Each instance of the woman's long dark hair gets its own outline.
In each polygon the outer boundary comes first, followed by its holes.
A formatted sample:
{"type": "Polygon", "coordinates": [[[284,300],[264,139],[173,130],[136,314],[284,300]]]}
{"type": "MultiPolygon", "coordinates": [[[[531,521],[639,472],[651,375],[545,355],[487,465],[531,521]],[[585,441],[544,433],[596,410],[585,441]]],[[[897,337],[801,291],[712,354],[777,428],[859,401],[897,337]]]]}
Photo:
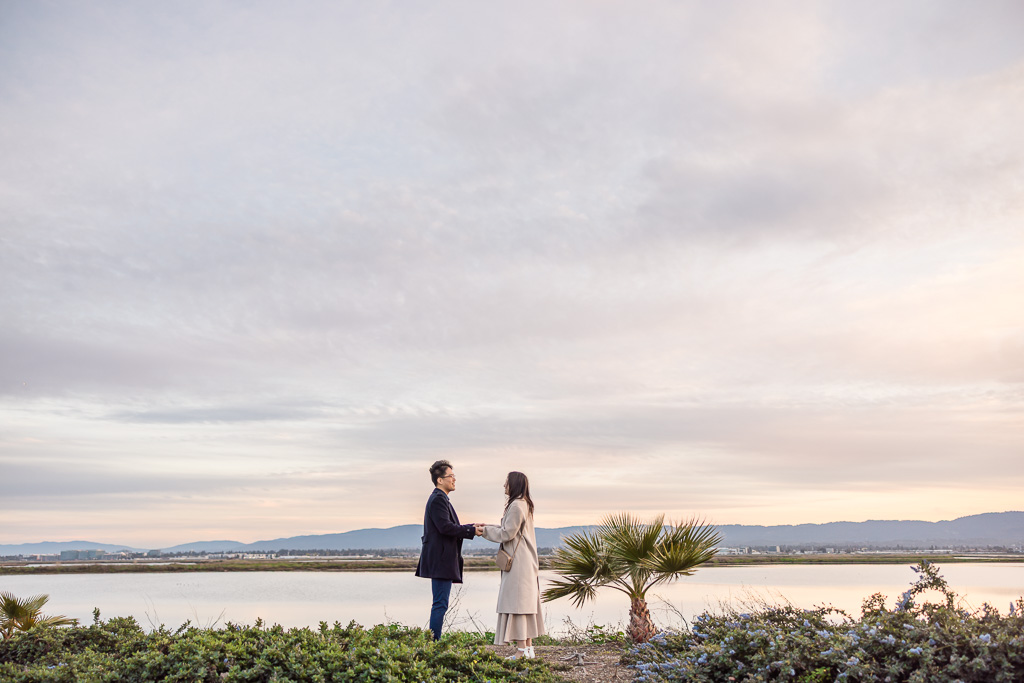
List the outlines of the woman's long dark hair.
{"type": "Polygon", "coordinates": [[[534,510],[534,504],[530,496],[528,479],[526,475],[517,471],[512,471],[507,476],[506,482],[508,493],[508,497],[505,508],[506,513],[513,501],[520,498],[524,500],[528,507],[529,513],[532,517],[534,510]]]}

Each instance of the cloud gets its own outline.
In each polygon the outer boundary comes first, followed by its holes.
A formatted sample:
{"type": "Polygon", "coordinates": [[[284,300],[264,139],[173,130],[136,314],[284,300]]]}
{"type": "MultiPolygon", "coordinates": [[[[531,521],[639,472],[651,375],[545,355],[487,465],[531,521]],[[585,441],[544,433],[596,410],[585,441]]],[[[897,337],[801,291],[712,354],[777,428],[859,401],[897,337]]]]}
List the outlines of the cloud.
{"type": "MultiPolygon", "coordinates": [[[[674,506],[681,500],[750,522],[747,517],[840,514],[842,506],[900,510],[960,481],[978,488],[1016,479],[1024,331],[1018,323],[1024,145],[1016,114],[1024,104],[1021,14],[1015,3],[986,3],[985,12],[948,3],[879,8],[856,5],[654,3],[642,13],[608,3],[387,7],[313,5],[5,6],[0,24],[0,459],[12,468],[9,487],[34,499],[51,527],[19,517],[13,529],[60,528],[63,509],[79,512],[108,497],[89,517],[100,529],[132,506],[202,532],[204,516],[267,537],[418,519],[418,502],[397,511],[373,508],[394,476],[396,500],[419,500],[423,461],[454,453],[468,466],[464,501],[488,510],[493,501],[478,491],[521,459],[547,488],[563,523],[585,522],[613,502],[621,507],[674,506]],[[43,468],[68,466],[82,484],[45,496],[43,468]],[[633,471],[635,491],[616,489],[615,472],[633,471]],[[965,458],[979,458],[986,470],[962,472],[965,458]]],[[[964,506],[985,503],[964,488],[964,506]]]]}
{"type": "MultiPolygon", "coordinates": [[[[182,495],[209,494],[229,483],[226,479],[216,480],[204,475],[183,476],[144,470],[135,472],[92,466],[86,463],[70,463],[36,462],[23,463],[8,461],[4,463],[5,478],[0,487],[0,493],[11,505],[15,500],[19,506],[50,508],[57,501],[69,502],[84,499],[86,507],[94,507],[98,501],[129,495],[133,497],[145,498],[157,495],[182,495]]],[[[230,486],[238,486],[238,478],[232,478],[230,486]]]]}

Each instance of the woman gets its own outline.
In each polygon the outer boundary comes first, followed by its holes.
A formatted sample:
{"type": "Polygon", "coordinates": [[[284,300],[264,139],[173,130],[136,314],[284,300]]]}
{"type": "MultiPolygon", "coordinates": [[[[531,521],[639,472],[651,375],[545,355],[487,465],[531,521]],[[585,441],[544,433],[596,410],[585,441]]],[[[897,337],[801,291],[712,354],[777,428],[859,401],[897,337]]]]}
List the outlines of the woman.
{"type": "Polygon", "coordinates": [[[540,600],[539,565],[533,517],[534,505],[530,496],[528,479],[524,473],[509,472],[505,482],[506,506],[500,526],[488,525],[483,526],[483,537],[502,546],[513,559],[510,571],[502,571],[497,604],[498,620],[494,643],[498,645],[515,642],[518,651],[512,658],[535,658],[532,639],[545,634],[540,600]]]}

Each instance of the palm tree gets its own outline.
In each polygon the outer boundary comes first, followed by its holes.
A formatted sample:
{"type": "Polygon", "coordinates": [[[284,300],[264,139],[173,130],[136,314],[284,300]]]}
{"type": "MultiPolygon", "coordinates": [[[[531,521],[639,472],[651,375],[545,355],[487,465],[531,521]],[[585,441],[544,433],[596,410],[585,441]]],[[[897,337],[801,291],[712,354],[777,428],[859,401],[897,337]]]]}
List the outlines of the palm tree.
{"type": "Polygon", "coordinates": [[[545,602],[568,596],[577,608],[596,596],[597,589],[606,586],[627,594],[631,602],[628,634],[634,643],[647,642],[656,632],[646,601],[647,590],[658,584],[671,582],[679,577],[692,575],[698,566],[714,557],[721,536],[716,529],[695,519],[672,526],[665,526],[663,514],[648,523],[641,522],[627,512],[608,516],[594,534],[584,531],[563,539],[564,547],[556,551],[551,567],[564,578],[553,582],[543,595],[545,602]]]}
{"type": "Polygon", "coordinates": [[[77,625],[78,620],[64,616],[46,616],[41,614],[41,610],[50,597],[44,594],[35,596],[22,600],[10,593],[4,591],[0,596],[0,633],[4,640],[8,639],[17,631],[27,631],[36,626],[58,626],[77,625]]]}

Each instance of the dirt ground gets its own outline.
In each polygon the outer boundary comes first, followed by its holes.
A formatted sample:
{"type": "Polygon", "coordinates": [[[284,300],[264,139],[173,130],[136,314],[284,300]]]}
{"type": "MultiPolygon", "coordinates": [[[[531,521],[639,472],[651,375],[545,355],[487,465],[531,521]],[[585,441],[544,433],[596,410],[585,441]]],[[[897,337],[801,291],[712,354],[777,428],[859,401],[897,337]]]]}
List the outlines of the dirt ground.
{"type": "MultiPolygon", "coordinates": [[[[592,683],[623,682],[632,680],[634,672],[618,663],[623,651],[621,645],[609,644],[597,645],[551,646],[535,646],[536,655],[552,664],[572,667],[567,670],[560,670],[556,672],[569,681],[576,681],[592,683]],[[582,655],[582,664],[578,663],[581,658],[577,655],[582,655]]],[[[488,646],[494,651],[503,655],[513,654],[513,648],[506,646],[488,646]]]]}

